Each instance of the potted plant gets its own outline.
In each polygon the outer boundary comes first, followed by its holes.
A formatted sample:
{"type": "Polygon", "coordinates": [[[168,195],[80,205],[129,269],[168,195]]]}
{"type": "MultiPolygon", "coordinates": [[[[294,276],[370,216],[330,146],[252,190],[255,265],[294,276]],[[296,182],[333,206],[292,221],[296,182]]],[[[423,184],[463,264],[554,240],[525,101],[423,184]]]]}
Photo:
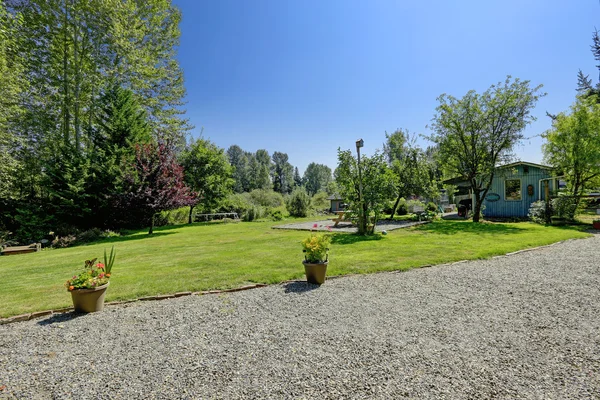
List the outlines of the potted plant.
{"type": "Polygon", "coordinates": [[[593,228],[597,230],[600,230],[600,219],[597,219],[593,220],[593,228]]]}
{"type": "Polygon", "coordinates": [[[79,275],[75,275],[64,284],[71,294],[74,307],[76,312],[91,312],[102,311],[104,307],[104,299],[106,290],[109,285],[109,281],[116,254],[113,247],[108,258],[105,249],[104,256],[104,263],[96,262],[97,259],[90,260],[86,260],[84,269],[79,275]]]}
{"type": "Polygon", "coordinates": [[[310,234],[312,235],[302,241],[303,251],[305,254],[305,259],[303,262],[305,268],[306,278],[309,283],[322,284],[325,282],[326,272],[328,264],[328,247],[330,243],[330,238],[328,235],[320,234],[310,234]]]}

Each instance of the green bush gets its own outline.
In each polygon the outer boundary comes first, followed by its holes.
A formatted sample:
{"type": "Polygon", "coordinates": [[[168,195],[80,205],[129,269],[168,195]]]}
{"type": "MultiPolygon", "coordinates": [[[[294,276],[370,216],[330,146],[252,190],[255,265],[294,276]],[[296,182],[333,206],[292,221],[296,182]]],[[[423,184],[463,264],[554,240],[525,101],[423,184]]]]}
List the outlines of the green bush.
{"type": "Polygon", "coordinates": [[[403,198],[401,198],[396,210],[396,215],[407,215],[408,213],[408,206],[406,200],[403,198]]]}
{"type": "Polygon", "coordinates": [[[243,215],[242,219],[248,222],[257,220],[263,217],[264,215],[264,211],[262,207],[258,206],[252,205],[243,215]]]}
{"type": "Polygon", "coordinates": [[[304,188],[298,187],[293,190],[293,191],[289,198],[287,205],[287,209],[290,215],[297,217],[307,217],[311,203],[311,200],[309,196],[306,192],[304,188]]]}
{"type": "Polygon", "coordinates": [[[184,224],[188,223],[189,217],[189,207],[183,207],[172,210],[164,211],[158,213],[155,217],[155,226],[177,225],[184,224]]]}
{"type": "Polygon", "coordinates": [[[285,205],[283,196],[279,193],[272,190],[259,189],[255,189],[249,194],[251,202],[255,205],[260,206],[266,208],[275,208],[285,205]]]}
{"type": "Polygon", "coordinates": [[[231,194],[223,201],[218,209],[218,212],[236,212],[241,219],[252,206],[253,208],[253,204],[250,200],[250,197],[248,193],[235,193],[231,194]]]}
{"type": "Polygon", "coordinates": [[[429,202],[424,210],[429,211],[436,213],[438,210],[438,209],[437,205],[433,202],[429,202]]]}
{"type": "Polygon", "coordinates": [[[269,213],[270,218],[276,221],[278,221],[282,220],[287,216],[289,215],[285,206],[281,206],[283,207],[279,207],[271,209],[269,213]]]}
{"type": "Polygon", "coordinates": [[[568,196],[560,196],[551,200],[551,203],[553,211],[553,216],[555,216],[569,220],[573,220],[575,216],[577,207],[577,203],[576,198],[568,196]]]}

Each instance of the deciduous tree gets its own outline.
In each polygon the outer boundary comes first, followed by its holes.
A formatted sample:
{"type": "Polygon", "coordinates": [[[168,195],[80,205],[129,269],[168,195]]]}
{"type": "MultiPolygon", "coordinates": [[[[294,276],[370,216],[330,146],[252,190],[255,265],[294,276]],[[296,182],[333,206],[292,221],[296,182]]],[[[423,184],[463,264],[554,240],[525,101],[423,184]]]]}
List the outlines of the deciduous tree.
{"type": "Polygon", "coordinates": [[[203,211],[209,211],[216,207],[220,201],[230,194],[234,181],[231,176],[232,176],[233,169],[229,163],[223,149],[218,148],[215,144],[207,140],[201,138],[188,144],[180,156],[181,163],[184,169],[184,175],[187,186],[194,192],[194,196],[197,202],[196,204],[190,204],[189,221],[187,222],[192,223],[192,214],[195,206],[200,205],[203,211]]]}
{"type": "Polygon", "coordinates": [[[141,219],[150,224],[149,234],[153,233],[155,213],[180,207],[188,206],[196,201],[184,182],[183,169],[176,161],[173,151],[164,144],[142,144],[135,146],[136,154],[135,162],[126,178],[125,185],[125,192],[119,196],[118,205],[123,212],[134,216],[139,215],[141,219]]]}
{"type": "Polygon", "coordinates": [[[600,105],[595,94],[588,97],[579,96],[570,113],[561,113],[554,118],[552,128],[542,135],[547,140],[543,147],[545,160],[566,176],[570,193],[576,198],[579,204],[579,197],[585,189],[597,183],[600,176],[600,105]]]}
{"type": "Polygon", "coordinates": [[[292,165],[288,161],[288,155],[285,153],[275,151],[272,156],[273,162],[273,187],[274,191],[284,194],[289,193],[292,191],[294,184],[293,172],[294,170],[292,165]]]}
{"type": "Polygon", "coordinates": [[[479,222],[482,203],[491,185],[495,172],[495,168],[512,157],[512,149],[523,137],[523,129],[535,119],[531,112],[540,97],[545,94],[540,93],[541,85],[531,89],[529,81],[513,80],[509,76],[504,82],[492,86],[482,94],[470,91],[460,99],[443,93],[438,99],[439,103],[433,121],[433,134],[428,138],[439,146],[439,155],[445,168],[451,173],[468,180],[475,199],[473,222],[479,222]]]}
{"type": "Polygon", "coordinates": [[[330,168],[325,165],[312,162],[310,163],[305,171],[303,178],[303,183],[309,195],[312,196],[320,191],[326,190],[328,184],[332,179],[332,172],[330,168]]]}
{"type": "Polygon", "coordinates": [[[385,205],[394,194],[394,177],[387,165],[384,155],[376,153],[373,157],[361,156],[360,172],[357,160],[352,154],[350,150],[344,151],[338,149],[338,166],[335,172],[336,181],[341,191],[341,195],[349,205],[349,209],[358,215],[358,226],[360,234],[372,233],[366,228],[370,220],[373,225],[377,223],[385,205]]]}

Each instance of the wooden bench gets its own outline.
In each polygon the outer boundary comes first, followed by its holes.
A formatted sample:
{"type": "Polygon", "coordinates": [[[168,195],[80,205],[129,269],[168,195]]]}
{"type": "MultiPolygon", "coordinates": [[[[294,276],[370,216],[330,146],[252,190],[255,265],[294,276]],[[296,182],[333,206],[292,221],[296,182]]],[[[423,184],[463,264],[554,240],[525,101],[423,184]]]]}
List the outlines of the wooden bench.
{"type": "Polygon", "coordinates": [[[1,252],[2,255],[13,255],[29,253],[34,252],[41,250],[41,243],[37,243],[27,246],[15,246],[3,248],[1,252]]]}
{"type": "Polygon", "coordinates": [[[231,218],[236,220],[240,219],[237,213],[233,212],[230,213],[215,213],[199,214],[195,214],[195,220],[197,221],[201,220],[206,222],[215,219],[231,218]]]}

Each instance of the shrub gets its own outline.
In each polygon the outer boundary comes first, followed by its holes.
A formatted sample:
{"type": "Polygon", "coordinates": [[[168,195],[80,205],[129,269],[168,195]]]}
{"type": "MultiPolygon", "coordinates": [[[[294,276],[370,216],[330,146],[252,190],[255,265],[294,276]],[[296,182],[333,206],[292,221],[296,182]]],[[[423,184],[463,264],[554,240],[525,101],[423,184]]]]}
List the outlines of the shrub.
{"type": "Polygon", "coordinates": [[[269,214],[270,218],[276,221],[278,221],[282,220],[288,215],[289,215],[285,207],[281,206],[283,207],[278,207],[270,210],[269,214]]]}
{"type": "Polygon", "coordinates": [[[289,198],[287,209],[290,215],[297,217],[307,217],[308,213],[311,202],[309,197],[304,188],[298,187],[293,190],[293,191],[289,198]]]}
{"type": "Polygon", "coordinates": [[[76,235],[76,241],[80,243],[86,243],[95,241],[103,237],[103,231],[98,228],[93,228],[88,230],[87,230],[80,233],[76,235]]]}
{"type": "Polygon", "coordinates": [[[548,217],[546,213],[546,201],[536,201],[531,204],[528,214],[528,216],[533,223],[543,224],[547,223],[548,217]]]}
{"type": "Polygon", "coordinates": [[[568,196],[560,196],[551,200],[553,212],[553,216],[564,218],[569,220],[573,220],[575,216],[577,205],[576,198],[568,196]]]}
{"type": "Polygon", "coordinates": [[[329,249],[328,247],[330,243],[330,238],[328,235],[320,234],[311,234],[310,236],[301,242],[303,247],[303,251],[305,254],[305,261],[309,263],[321,263],[327,261],[327,253],[329,249]]]}
{"type": "Polygon", "coordinates": [[[245,221],[253,221],[262,218],[264,214],[263,208],[259,206],[252,205],[243,215],[242,219],[245,221]]]}
{"type": "Polygon", "coordinates": [[[430,211],[435,213],[439,210],[438,209],[437,205],[433,202],[429,201],[425,209],[426,211],[430,211]]]}
{"type": "Polygon", "coordinates": [[[57,248],[65,248],[71,246],[75,244],[77,239],[75,235],[68,235],[64,236],[57,236],[52,242],[52,247],[57,248]]]}
{"type": "Polygon", "coordinates": [[[183,207],[172,210],[164,211],[158,213],[155,217],[155,226],[176,225],[184,224],[188,223],[189,215],[189,207],[183,207]]]}
{"type": "Polygon", "coordinates": [[[272,190],[256,189],[249,193],[251,203],[252,202],[255,205],[260,206],[266,208],[276,208],[284,205],[284,201],[283,196],[279,193],[272,190]]]}
{"type": "Polygon", "coordinates": [[[396,210],[396,214],[399,215],[407,215],[408,213],[408,206],[406,200],[403,198],[401,198],[396,210]]]}
{"type": "Polygon", "coordinates": [[[241,219],[252,206],[253,208],[253,204],[250,200],[250,195],[247,193],[240,194],[236,193],[228,196],[222,203],[218,210],[220,212],[236,212],[241,219]]]}

